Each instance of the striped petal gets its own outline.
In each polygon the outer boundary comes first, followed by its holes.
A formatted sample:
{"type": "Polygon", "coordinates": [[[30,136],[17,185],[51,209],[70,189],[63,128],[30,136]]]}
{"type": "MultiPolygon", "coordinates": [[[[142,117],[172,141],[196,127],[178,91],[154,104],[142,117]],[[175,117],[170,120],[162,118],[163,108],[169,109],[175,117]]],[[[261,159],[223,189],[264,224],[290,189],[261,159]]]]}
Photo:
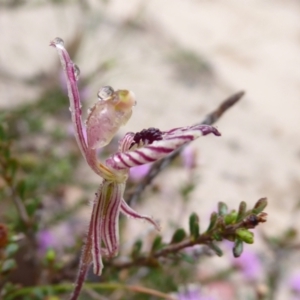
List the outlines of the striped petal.
{"type": "Polygon", "coordinates": [[[201,136],[206,135],[212,133],[217,136],[221,135],[217,129],[211,126],[207,125],[194,125],[194,126],[178,128],[174,129],[163,133],[162,140],[158,140],[154,141],[150,144],[144,146],[135,150],[123,152],[118,152],[106,160],[106,165],[114,169],[124,169],[156,161],[166,156],[183,145],[192,141],[201,136]]]}
{"type": "Polygon", "coordinates": [[[85,159],[94,172],[101,176],[105,178],[111,176],[110,172],[106,170],[103,166],[99,165],[97,159],[97,154],[95,149],[93,149],[87,145],[85,128],[82,123],[82,113],[81,106],[80,95],[77,83],[80,71],[78,67],[73,62],[64,46],[64,41],[60,38],[56,38],[50,42],[50,46],[54,47],[57,51],[65,74],[67,83],[68,95],[70,103],[70,108],[71,116],[75,134],[76,140],[82,154],[85,159]]]}
{"type": "Polygon", "coordinates": [[[122,199],[121,206],[121,212],[125,215],[132,218],[144,220],[148,222],[153,225],[156,229],[158,231],[160,231],[160,225],[156,222],[150,217],[145,215],[141,215],[135,211],[126,203],[124,199],[122,199]]]}
{"type": "Polygon", "coordinates": [[[111,257],[117,254],[119,243],[119,227],[118,229],[120,208],[123,195],[125,184],[108,181],[105,180],[100,187],[98,196],[94,206],[92,217],[92,253],[94,268],[94,274],[101,275],[103,267],[102,258],[103,255],[111,257]],[[101,242],[104,242],[106,248],[102,248],[101,242]]]}

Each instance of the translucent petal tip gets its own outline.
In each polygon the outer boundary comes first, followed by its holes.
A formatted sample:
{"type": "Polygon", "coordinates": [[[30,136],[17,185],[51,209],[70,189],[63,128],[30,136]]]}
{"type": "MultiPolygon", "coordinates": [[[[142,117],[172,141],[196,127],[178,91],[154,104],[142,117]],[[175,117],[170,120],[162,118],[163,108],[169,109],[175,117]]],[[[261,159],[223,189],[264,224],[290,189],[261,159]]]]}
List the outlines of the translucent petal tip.
{"type": "Polygon", "coordinates": [[[59,46],[63,47],[64,46],[64,42],[63,39],[62,39],[58,37],[55,38],[55,39],[50,42],[50,46],[55,47],[59,46]]]}

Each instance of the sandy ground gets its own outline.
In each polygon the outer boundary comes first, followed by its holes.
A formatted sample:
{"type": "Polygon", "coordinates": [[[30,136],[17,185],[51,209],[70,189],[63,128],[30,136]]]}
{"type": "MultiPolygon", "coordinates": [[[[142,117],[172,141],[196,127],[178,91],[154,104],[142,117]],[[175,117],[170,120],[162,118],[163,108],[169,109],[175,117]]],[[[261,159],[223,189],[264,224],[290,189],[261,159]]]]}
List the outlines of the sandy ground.
{"type": "MultiPolygon", "coordinates": [[[[195,123],[233,92],[244,90],[248,93],[243,101],[227,113],[216,125],[222,133],[222,138],[206,137],[194,143],[193,147],[199,151],[198,162],[200,167],[197,171],[200,181],[188,206],[184,209],[174,204],[178,196],[178,184],[188,179],[186,172],[175,173],[168,170],[168,184],[163,188],[164,202],[154,196],[139,210],[161,219],[165,237],[169,234],[168,225],[171,220],[180,217],[185,225],[190,211],[198,211],[205,224],[211,210],[215,208],[218,201],[224,201],[235,208],[241,200],[251,203],[266,195],[269,200],[269,220],[263,227],[264,232],[274,235],[281,232],[288,226],[300,227],[300,215],[295,206],[300,197],[300,142],[299,138],[300,92],[300,2],[295,0],[262,0],[244,1],[236,0],[220,1],[190,0],[148,1],[145,5],[142,0],[130,1],[114,0],[105,5],[91,0],[92,12],[83,12],[78,5],[61,6],[43,5],[39,6],[31,5],[15,10],[0,9],[0,72],[7,75],[0,82],[0,107],[15,106],[39,92],[39,88],[27,86],[19,82],[8,81],[7,74],[21,78],[49,72],[57,65],[57,55],[48,45],[50,40],[59,35],[67,41],[79,32],[85,32],[85,42],[76,60],[83,74],[92,70],[94,65],[101,60],[118,57],[114,68],[91,85],[94,95],[101,85],[110,84],[116,87],[132,89],[139,99],[133,117],[122,131],[136,131],[151,126],[166,129],[195,123]],[[191,75],[177,64],[168,63],[174,55],[179,57],[185,51],[192,53],[209,66],[209,71],[198,71],[191,75]],[[120,27],[129,20],[141,25],[131,31],[121,31],[120,27]]],[[[128,223],[130,231],[136,231],[148,225],[138,225],[131,219],[128,223]]],[[[294,270],[300,267],[299,259],[297,264],[290,262],[294,270]]],[[[96,97],[91,96],[89,100],[92,104],[96,97]]]]}

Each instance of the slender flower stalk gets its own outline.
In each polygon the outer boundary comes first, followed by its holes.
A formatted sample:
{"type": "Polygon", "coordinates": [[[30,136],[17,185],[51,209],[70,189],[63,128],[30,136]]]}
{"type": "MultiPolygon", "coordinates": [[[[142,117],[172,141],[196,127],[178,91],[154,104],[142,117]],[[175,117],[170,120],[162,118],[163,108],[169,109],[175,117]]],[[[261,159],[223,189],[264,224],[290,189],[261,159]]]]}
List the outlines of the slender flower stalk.
{"type": "Polygon", "coordinates": [[[109,144],[119,128],[127,122],[131,116],[133,107],[136,103],[134,94],[127,90],[114,90],[108,86],[101,88],[98,93],[98,102],[89,110],[85,129],[82,122],[80,97],[77,84],[80,72],[78,67],[72,62],[61,38],[55,38],[49,45],[56,48],[66,77],[71,115],[77,142],[83,156],[93,171],[103,179],[95,198],[93,205],[93,209],[86,242],[82,255],[79,271],[74,291],[70,299],[73,300],[78,299],[89,265],[93,263],[94,274],[101,275],[103,267],[102,257],[112,257],[117,255],[119,247],[119,231],[118,224],[120,212],[133,218],[146,220],[160,231],[160,225],[150,217],[138,213],[128,206],[123,197],[124,191],[130,168],[154,162],[165,157],[183,145],[192,141],[200,136],[212,133],[217,136],[221,135],[215,127],[207,125],[197,125],[172,129],[168,131],[161,131],[155,128],[145,129],[137,133],[128,132],[120,141],[118,151],[102,163],[97,160],[97,149],[109,144]]]}

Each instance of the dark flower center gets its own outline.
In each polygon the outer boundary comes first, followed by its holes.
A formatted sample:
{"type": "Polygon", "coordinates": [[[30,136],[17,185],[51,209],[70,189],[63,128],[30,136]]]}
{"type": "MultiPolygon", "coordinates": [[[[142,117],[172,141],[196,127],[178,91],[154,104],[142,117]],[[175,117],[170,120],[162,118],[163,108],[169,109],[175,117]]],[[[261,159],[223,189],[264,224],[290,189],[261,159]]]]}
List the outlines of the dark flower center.
{"type": "Polygon", "coordinates": [[[132,144],[131,144],[130,148],[134,146],[135,145],[141,146],[150,144],[154,142],[155,141],[162,140],[162,133],[159,129],[151,127],[152,128],[144,129],[134,135],[132,144]]]}

